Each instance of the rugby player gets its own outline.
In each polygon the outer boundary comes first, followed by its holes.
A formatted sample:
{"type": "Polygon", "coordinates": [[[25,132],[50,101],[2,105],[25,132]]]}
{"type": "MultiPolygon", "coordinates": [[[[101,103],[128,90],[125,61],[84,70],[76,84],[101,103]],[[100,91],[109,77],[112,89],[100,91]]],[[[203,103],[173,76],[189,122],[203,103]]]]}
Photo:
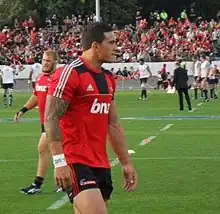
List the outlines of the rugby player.
{"type": "Polygon", "coordinates": [[[23,193],[31,195],[41,193],[41,187],[43,183],[44,179],[50,165],[51,160],[51,156],[50,151],[48,146],[48,142],[46,138],[44,126],[44,116],[46,97],[48,92],[48,88],[50,84],[51,78],[56,68],[58,58],[56,52],[49,49],[43,54],[42,63],[42,72],[37,78],[36,76],[36,81],[34,87],[34,91],[32,95],[24,106],[18,111],[14,117],[14,120],[17,121],[28,111],[34,108],[38,105],[39,106],[39,110],[41,126],[41,136],[38,145],[38,156],[39,154],[37,173],[33,183],[25,188],[21,188],[20,191],[23,193]]]}
{"type": "Polygon", "coordinates": [[[106,149],[107,139],[108,134],[113,149],[119,160],[122,168],[124,179],[124,189],[128,192],[133,191],[137,185],[137,175],[129,156],[123,128],[120,124],[114,97],[116,87],[112,73],[106,70],[101,67],[104,62],[111,62],[115,60],[117,48],[116,43],[116,38],[110,26],[104,23],[96,22],[90,24],[86,27],[82,36],[82,40],[83,52],[82,56],[71,63],[57,70],[52,79],[49,91],[47,97],[45,113],[45,128],[51,151],[55,168],[54,174],[57,186],[67,190],[70,200],[74,204],[75,214],[107,214],[107,204],[113,190],[110,165],[106,149]]]}

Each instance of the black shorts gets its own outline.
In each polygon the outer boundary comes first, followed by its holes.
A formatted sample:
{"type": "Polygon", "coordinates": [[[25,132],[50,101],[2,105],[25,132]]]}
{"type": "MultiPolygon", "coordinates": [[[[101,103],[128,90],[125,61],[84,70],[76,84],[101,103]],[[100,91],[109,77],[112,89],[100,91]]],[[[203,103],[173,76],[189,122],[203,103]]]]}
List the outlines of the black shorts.
{"type": "Polygon", "coordinates": [[[44,124],[41,124],[41,132],[44,133],[45,131],[45,129],[44,124]]]}
{"type": "Polygon", "coordinates": [[[209,79],[208,82],[208,84],[212,85],[215,84],[215,79],[209,79]]]}
{"type": "MultiPolygon", "coordinates": [[[[204,76],[202,79],[201,77],[201,83],[205,78],[204,76]]],[[[207,76],[206,80],[207,78],[207,82],[209,82],[209,78],[207,76]]]]}
{"type": "Polygon", "coordinates": [[[219,80],[217,77],[215,80],[215,83],[213,84],[218,84],[219,80]]]}
{"type": "Polygon", "coordinates": [[[146,78],[140,78],[140,82],[141,84],[144,83],[146,84],[148,80],[147,76],[146,78]]]}
{"type": "Polygon", "coordinates": [[[105,201],[109,200],[112,192],[113,190],[113,186],[111,176],[111,169],[101,168],[97,168],[91,167],[83,164],[77,163],[75,163],[71,165],[71,166],[73,173],[73,192],[72,197],[69,197],[71,203],[73,199],[76,195],[85,190],[97,188],[100,189],[102,196],[105,201]]]}
{"type": "Polygon", "coordinates": [[[5,89],[13,89],[14,85],[13,83],[4,83],[6,84],[2,84],[2,88],[5,89]]]}

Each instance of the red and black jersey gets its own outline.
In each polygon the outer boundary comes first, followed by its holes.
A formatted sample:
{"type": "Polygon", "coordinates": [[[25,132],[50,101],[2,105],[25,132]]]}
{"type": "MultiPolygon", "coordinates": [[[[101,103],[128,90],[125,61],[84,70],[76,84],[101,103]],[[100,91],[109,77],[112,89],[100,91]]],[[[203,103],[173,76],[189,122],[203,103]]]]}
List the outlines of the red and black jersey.
{"type": "Polygon", "coordinates": [[[81,57],[70,64],[58,69],[53,77],[51,81],[50,88],[48,94],[61,99],[68,101],[69,105],[67,110],[61,120],[60,124],[63,140],[62,140],[64,151],[68,164],[79,163],[94,167],[109,168],[110,166],[107,155],[106,146],[108,127],[109,108],[114,97],[115,89],[115,84],[113,76],[110,72],[101,68],[99,69],[94,68],[83,60],[81,57]]]}
{"type": "Polygon", "coordinates": [[[37,96],[37,99],[39,110],[41,124],[44,124],[44,114],[45,110],[46,98],[48,92],[48,88],[50,84],[51,78],[52,75],[50,73],[50,75],[43,73],[37,77],[34,88],[34,95],[37,96]]]}

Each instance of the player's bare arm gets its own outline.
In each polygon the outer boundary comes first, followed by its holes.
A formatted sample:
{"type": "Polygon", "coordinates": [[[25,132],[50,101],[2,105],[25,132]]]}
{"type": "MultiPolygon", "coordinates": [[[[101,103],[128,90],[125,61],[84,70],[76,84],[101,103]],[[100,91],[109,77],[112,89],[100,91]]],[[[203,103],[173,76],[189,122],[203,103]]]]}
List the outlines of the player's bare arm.
{"type": "Polygon", "coordinates": [[[115,103],[113,100],[110,107],[109,118],[109,123],[108,127],[110,142],[112,147],[120,162],[122,166],[124,177],[124,187],[125,191],[132,191],[136,188],[137,184],[137,175],[135,170],[131,162],[130,156],[128,153],[128,148],[126,143],[124,131],[120,123],[115,103]]]}
{"type": "Polygon", "coordinates": [[[147,69],[149,73],[150,77],[152,77],[152,74],[151,70],[149,66],[147,66],[147,69]]]}
{"type": "Polygon", "coordinates": [[[37,103],[37,96],[36,96],[33,94],[29,99],[25,105],[15,114],[14,119],[16,121],[18,121],[19,118],[28,111],[36,107],[37,103]]]}
{"type": "Polygon", "coordinates": [[[29,74],[28,84],[30,84],[32,80],[33,72],[32,68],[29,74]]]}
{"type": "Polygon", "coordinates": [[[128,148],[126,143],[124,131],[120,123],[117,112],[116,106],[114,101],[113,100],[110,107],[109,116],[109,121],[108,128],[110,141],[113,149],[116,154],[122,165],[131,163],[130,162],[130,157],[128,153],[128,148]]]}
{"type": "Polygon", "coordinates": [[[46,102],[45,115],[45,126],[48,140],[52,142],[60,142],[61,140],[61,135],[59,125],[59,121],[62,117],[66,111],[67,108],[69,104],[68,102],[56,97],[49,95],[48,94],[46,102]]]}
{"type": "Polygon", "coordinates": [[[29,74],[29,79],[31,82],[33,74],[33,70],[31,70],[29,74]]]}
{"type": "Polygon", "coordinates": [[[36,107],[37,103],[37,96],[33,94],[29,99],[25,105],[23,106],[25,107],[29,110],[34,109],[32,108],[36,107]]]}
{"type": "Polygon", "coordinates": [[[47,95],[46,105],[45,110],[45,129],[50,150],[53,157],[53,161],[55,168],[54,174],[55,178],[55,181],[58,187],[63,187],[61,188],[67,189],[71,188],[72,182],[72,173],[71,169],[67,165],[62,146],[61,140],[62,140],[59,123],[60,120],[66,111],[67,108],[69,104],[68,102],[56,97],[49,95],[47,95]]]}

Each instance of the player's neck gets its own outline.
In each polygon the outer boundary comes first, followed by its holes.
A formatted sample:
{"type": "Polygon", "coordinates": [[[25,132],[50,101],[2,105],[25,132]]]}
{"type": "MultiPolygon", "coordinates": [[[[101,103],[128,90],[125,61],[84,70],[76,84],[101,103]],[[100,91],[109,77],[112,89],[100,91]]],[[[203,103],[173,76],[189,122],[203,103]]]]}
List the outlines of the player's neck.
{"type": "Polygon", "coordinates": [[[55,72],[53,71],[49,72],[43,72],[44,75],[48,76],[52,74],[53,73],[55,72]]]}
{"type": "Polygon", "coordinates": [[[91,55],[90,53],[84,52],[81,56],[86,62],[96,69],[100,69],[102,64],[99,60],[98,61],[96,57],[91,55]]]}

